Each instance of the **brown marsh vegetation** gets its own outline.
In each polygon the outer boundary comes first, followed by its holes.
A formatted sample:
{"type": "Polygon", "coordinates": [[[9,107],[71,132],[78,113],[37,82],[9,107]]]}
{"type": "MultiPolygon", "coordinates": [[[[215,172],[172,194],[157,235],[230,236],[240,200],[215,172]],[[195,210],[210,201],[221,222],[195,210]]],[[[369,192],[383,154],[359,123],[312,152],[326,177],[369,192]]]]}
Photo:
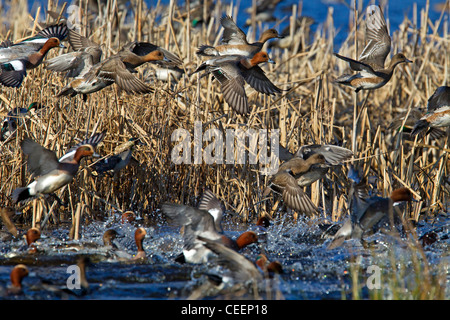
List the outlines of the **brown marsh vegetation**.
{"type": "MultiPolygon", "coordinates": [[[[184,61],[182,77],[161,81],[156,78],[156,66],[148,64],[139,68],[139,75],[156,89],[154,93],[143,95],[126,95],[112,86],[89,96],[85,103],[80,97],[58,99],[54,97],[67,82],[63,76],[40,67],[30,71],[19,89],[0,87],[0,115],[5,116],[10,109],[38,102],[47,107],[37,111],[31,111],[27,121],[20,126],[16,137],[0,143],[0,202],[2,206],[11,206],[10,195],[15,188],[26,185],[30,180],[19,144],[24,136],[31,137],[60,156],[72,145],[94,132],[106,130],[107,135],[96,151],[103,156],[113,154],[116,147],[132,137],[138,137],[145,145],[137,146],[133,154],[136,160],[114,177],[93,175],[91,165],[95,159],[86,159],[74,181],[56,193],[69,204],[65,208],[52,201],[49,224],[71,223],[75,216],[81,216],[80,223],[85,224],[116,212],[135,211],[149,223],[155,220],[162,202],[169,201],[195,205],[205,188],[209,188],[226,204],[226,208],[237,213],[241,222],[254,221],[263,214],[278,216],[291,213],[275,210],[274,201],[262,202],[262,193],[270,177],[261,174],[259,165],[195,164],[174,164],[171,158],[173,132],[180,128],[188,130],[193,137],[194,121],[201,121],[204,130],[216,128],[225,133],[227,129],[279,129],[281,145],[295,153],[299,146],[314,143],[338,144],[354,151],[354,164],[367,176],[370,186],[378,195],[387,196],[393,189],[403,186],[410,188],[418,202],[413,204],[407,220],[432,219],[436,214],[449,212],[450,183],[449,139],[429,140],[410,139],[409,135],[388,127],[394,118],[417,107],[425,108],[428,99],[438,86],[449,85],[450,49],[449,21],[443,18],[432,22],[428,17],[429,6],[423,11],[414,10],[413,20],[405,19],[398,29],[391,28],[392,52],[403,51],[414,63],[398,67],[388,85],[374,91],[354,93],[350,88],[334,84],[333,80],[348,69],[347,63],[335,58],[333,12],[329,10],[326,21],[310,34],[307,28],[293,39],[293,46],[286,49],[272,48],[268,51],[276,64],[262,66],[270,80],[285,91],[278,96],[265,96],[247,88],[251,112],[245,116],[235,114],[223,100],[217,82],[207,77],[187,76],[203,61],[194,53],[201,44],[217,44],[221,36],[220,17],[226,13],[236,17],[238,9],[218,0],[213,10],[200,10],[201,17],[211,14],[211,20],[194,28],[190,22],[198,10],[187,11],[173,0],[168,7],[159,6],[150,10],[143,1],[132,1],[132,6],[125,10],[120,1],[99,2],[80,0],[78,15],[82,33],[103,44],[105,57],[115,53],[126,42],[136,40],[149,41],[178,55],[184,61]]],[[[323,210],[321,217],[331,221],[340,221],[347,216],[347,164],[330,172],[326,180],[316,182],[306,190],[315,204],[323,210]]],[[[44,21],[28,15],[26,0],[15,0],[8,11],[0,17],[0,38],[17,40],[34,34],[42,27],[60,18],[47,15],[44,21]]],[[[364,41],[364,15],[359,13],[339,51],[343,56],[356,57],[362,49],[364,41]]],[[[35,224],[39,220],[40,200],[34,200],[24,207],[21,222],[25,225],[35,224]]],[[[69,5],[48,0],[48,9],[58,13],[69,5]]],[[[55,50],[49,53],[47,59],[68,50],[55,50]]],[[[300,15],[295,6],[289,19],[294,19],[300,15]]],[[[255,22],[259,34],[263,27],[255,22]]]]}

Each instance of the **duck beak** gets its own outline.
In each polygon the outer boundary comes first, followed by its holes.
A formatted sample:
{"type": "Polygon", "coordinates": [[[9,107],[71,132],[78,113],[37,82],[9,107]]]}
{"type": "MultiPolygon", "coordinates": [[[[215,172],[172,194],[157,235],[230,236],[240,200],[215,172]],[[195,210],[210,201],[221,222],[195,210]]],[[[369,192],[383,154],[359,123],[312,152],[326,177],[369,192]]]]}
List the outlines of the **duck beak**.
{"type": "Polygon", "coordinates": [[[66,46],[64,46],[61,42],[59,45],[60,48],[66,48],[66,46]]]}
{"type": "Polygon", "coordinates": [[[172,62],[172,61],[164,56],[163,61],[166,62],[172,62]]]}
{"type": "Polygon", "coordinates": [[[408,59],[406,59],[406,62],[409,63],[413,63],[413,61],[408,59]]]}
{"type": "Polygon", "coordinates": [[[100,158],[101,157],[98,153],[94,152],[92,156],[93,157],[100,158]]]}
{"type": "Polygon", "coordinates": [[[276,62],[274,60],[270,59],[269,58],[268,63],[276,64],[276,62]]]}

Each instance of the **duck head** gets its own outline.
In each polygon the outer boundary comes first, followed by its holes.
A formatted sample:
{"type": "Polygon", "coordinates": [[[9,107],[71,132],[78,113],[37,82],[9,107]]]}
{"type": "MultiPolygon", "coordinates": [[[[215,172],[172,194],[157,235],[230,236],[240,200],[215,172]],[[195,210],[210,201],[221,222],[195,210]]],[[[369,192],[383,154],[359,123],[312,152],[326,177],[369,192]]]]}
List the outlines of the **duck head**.
{"type": "Polygon", "coordinates": [[[59,47],[64,48],[66,47],[61,43],[59,39],[55,37],[48,39],[45,43],[41,50],[42,52],[46,52],[51,49],[55,47],[59,47]]]}
{"type": "Polygon", "coordinates": [[[25,236],[28,247],[29,246],[40,238],[41,234],[40,230],[34,227],[28,230],[25,236]]]}
{"type": "Polygon", "coordinates": [[[240,249],[253,243],[259,242],[258,241],[258,237],[256,233],[252,231],[246,231],[237,238],[236,242],[238,246],[240,249]]]}
{"type": "Polygon", "coordinates": [[[10,274],[10,278],[12,286],[20,289],[22,286],[22,281],[29,273],[27,266],[23,264],[17,264],[13,269],[10,274]]]}
{"type": "Polygon", "coordinates": [[[83,157],[92,156],[98,156],[94,151],[94,149],[92,145],[87,144],[79,147],[77,149],[74,156],[74,159],[78,164],[83,157]]]}
{"type": "Polygon", "coordinates": [[[269,56],[267,52],[261,51],[257,53],[256,53],[250,61],[253,66],[254,66],[261,63],[267,62],[275,64],[275,63],[269,56]]]}
{"type": "Polygon", "coordinates": [[[105,246],[112,245],[112,241],[115,239],[118,234],[115,230],[111,229],[109,229],[105,231],[103,235],[103,242],[105,246]]]}
{"type": "Polygon", "coordinates": [[[269,29],[267,30],[266,30],[261,34],[259,42],[261,42],[263,43],[271,39],[276,38],[284,38],[284,36],[279,34],[277,30],[273,29],[269,29]]]}
{"type": "Polygon", "coordinates": [[[410,63],[414,62],[406,58],[406,56],[402,53],[396,53],[398,54],[394,55],[390,63],[391,68],[392,67],[398,64],[403,63],[410,63]]]}
{"type": "Polygon", "coordinates": [[[170,60],[165,57],[164,53],[158,50],[155,50],[151,52],[144,56],[144,60],[147,62],[152,61],[161,61],[170,62],[170,60]]]}
{"type": "Polygon", "coordinates": [[[135,241],[138,248],[138,251],[144,251],[143,248],[143,241],[145,237],[147,234],[146,230],[144,228],[140,227],[141,228],[136,229],[135,234],[135,241]]]}

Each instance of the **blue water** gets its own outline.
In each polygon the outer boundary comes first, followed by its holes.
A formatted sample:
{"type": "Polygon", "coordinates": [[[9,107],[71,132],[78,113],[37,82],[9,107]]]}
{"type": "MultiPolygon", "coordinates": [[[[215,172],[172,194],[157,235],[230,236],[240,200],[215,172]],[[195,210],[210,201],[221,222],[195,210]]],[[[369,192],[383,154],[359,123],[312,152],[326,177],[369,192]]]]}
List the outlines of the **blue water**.
{"type": "MultiPolygon", "coordinates": [[[[288,18],[292,11],[285,8],[290,8],[292,4],[302,5],[302,15],[313,17],[316,23],[312,27],[313,31],[325,21],[328,13],[329,7],[333,8],[333,15],[334,25],[340,31],[336,34],[335,43],[338,45],[344,41],[349,31],[349,21],[352,16],[350,10],[347,5],[337,0],[317,0],[309,1],[283,0],[276,8],[275,15],[277,19],[282,20],[286,15],[288,18]]],[[[420,21],[420,12],[425,9],[427,0],[405,0],[397,1],[389,1],[384,12],[386,20],[390,26],[390,30],[391,34],[397,30],[403,21],[405,16],[413,22],[413,4],[417,3],[417,21],[420,21]]],[[[247,18],[249,18],[249,14],[244,10],[252,5],[252,0],[242,0],[233,2],[239,4],[240,12],[237,18],[237,23],[244,31],[248,31],[244,26],[247,18]]],[[[429,18],[433,23],[439,19],[441,13],[434,9],[435,5],[444,2],[443,0],[430,0],[429,18]]],[[[34,15],[39,5],[46,9],[46,0],[34,1],[29,0],[30,15],[34,15]]],[[[154,0],[145,0],[149,7],[155,7],[158,1],[154,0]]],[[[284,19],[278,28],[281,31],[287,24],[288,19],[284,19]]],[[[362,6],[363,11],[370,4],[374,1],[363,1],[362,6]]],[[[161,4],[168,4],[170,0],[161,0],[161,4]]],[[[270,27],[274,26],[277,22],[268,23],[270,27]]],[[[180,6],[184,6],[184,1],[179,1],[180,6]]],[[[354,1],[347,1],[352,6],[354,1]]],[[[222,1],[225,3],[231,3],[231,1],[222,1]]],[[[448,20],[448,11],[445,18],[448,20]]],[[[442,31],[442,23],[440,28],[442,31]]]]}

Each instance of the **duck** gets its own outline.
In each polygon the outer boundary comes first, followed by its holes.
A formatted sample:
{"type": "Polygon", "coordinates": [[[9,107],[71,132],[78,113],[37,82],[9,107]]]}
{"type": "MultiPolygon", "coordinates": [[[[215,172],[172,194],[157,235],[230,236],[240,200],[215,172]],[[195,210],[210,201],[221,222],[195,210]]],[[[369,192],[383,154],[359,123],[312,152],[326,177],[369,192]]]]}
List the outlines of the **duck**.
{"type": "Polygon", "coordinates": [[[44,68],[55,72],[66,73],[65,77],[72,78],[82,78],[96,64],[100,63],[103,52],[101,46],[87,37],[83,36],[71,28],[68,33],[68,40],[71,46],[74,51],[57,56],[44,62],[44,68]]]}
{"type": "Polygon", "coordinates": [[[117,246],[114,241],[118,235],[117,231],[113,229],[107,229],[102,236],[102,244],[95,242],[87,241],[89,242],[80,242],[76,240],[72,242],[62,243],[54,246],[51,248],[58,250],[59,252],[72,251],[77,252],[81,250],[87,250],[92,249],[97,250],[99,249],[116,250],[117,246]]]}
{"type": "Polygon", "coordinates": [[[393,56],[388,67],[384,66],[385,61],[391,50],[391,39],[388,32],[384,16],[379,5],[369,5],[366,10],[366,38],[367,44],[357,60],[352,59],[341,55],[337,53],[333,53],[336,57],[349,63],[351,69],[358,72],[352,75],[346,74],[339,76],[334,82],[352,87],[356,93],[362,90],[371,90],[383,87],[392,77],[395,67],[402,63],[413,63],[403,53],[399,52],[393,56]]]}
{"type": "Polygon", "coordinates": [[[137,253],[129,260],[134,261],[141,261],[146,259],[146,253],[143,246],[143,242],[147,233],[145,229],[141,227],[140,227],[136,229],[135,234],[135,241],[137,248],[137,253]]]}
{"type": "Polygon", "coordinates": [[[73,155],[65,155],[63,160],[59,160],[54,152],[41,146],[40,144],[29,138],[25,138],[21,143],[21,148],[24,154],[28,156],[28,171],[34,175],[39,177],[25,187],[16,188],[11,195],[13,203],[15,204],[33,197],[46,194],[51,194],[60,188],[70,183],[79,169],[81,158],[97,155],[94,151],[94,147],[90,144],[85,144],[78,146],[73,155]]]}
{"type": "MultiPolygon", "coordinates": [[[[62,89],[55,97],[59,97],[68,96],[73,97],[79,94],[83,94],[83,100],[86,101],[88,94],[102,90],[102,89],[115,83],[119,88],[127,93],[132,94],[136,93],[141,94],[151,93],[155,91],[140,79],[138,77],[134,76],[135,70],[127,68],[127,62],[123,62],[124,57],[116,56],[112,56],[95,65],[82,77],[77,77],[62,89]]],[[[155,50],[144,57],[146,61],[153,61],[164,60],[166,59],[163,53],[159,50],[155,50]]]]}
{"type": "Polygon", "coordinates": [[[41,232],[38,228],[34,227],[31,227],[23,234],[23,238],[25,243],[21,245],[16,249],[18,250],[11,251],[8,255],[8,257],[16,257],[14,256],[25,254],[25,255],[32,254],[36,254],[41,252],[41,250],[38,250],[37,243],[37,242],[41,237],[41,232]]]}
{"type": "MultiPolygon", "coordinates": [[[[318,213],[318,209],[307,195],[301,188],[297,180],[302,178],[300,176],[307,174],[314,165],[326,164],[326,159],[324,155],[320,153],[316,153],[305,159],[298,157],[296,157],[282,164],[275,175],[271,177],[269,183],[263,191],[263,197],[267,197],[272,191],[282,195],[282,198],[287,207],[305,214],[309,217],[318,213]]],[[[313,179],[307,179],[310,181],[313,179]]]]}
{"type": "MultiPolygon", "coordinates": [[[[165,202],[161,207],[163,213],[172,220],[179,226],[184,226],[184,237],[183,252],[175,260],[181,263],[186,262],[196,264],[205,263],[214,256],[211,251],[203,245],[203,242],[197,240],[196,236],[200,236],[217,241],[234,250],[239,250],[249,245],[258,241],[258,235],[253,231],[247,231],[243,233],[235,240],[230,238],[219,232],[216,226],[215,219],[210,212],[222,210],[221,206],[211,205],[208,211],[196,208],[186,205],[165,202]]],[[[215,204],[221,203],[214,197],[204,200],[215,204]]],[[[205,204],[202,204],[202,209],[209,206],[205,204]]],[[[220,218],[222,214],[217,214],[216,219],[220,218]]]]}
{"type": "Polygon", "coordinates": [[[183,61],[176,55],[165,49],[148,42],[135,41],[129,43],[122,47],[120,51],[115,55],[124,57],[124,62],[128,69],[132,70],[146,62],[150,62],[154,68],[153,74],[158,80],[167,81],[171,78],[179,80],[184,72],[183,68],[179,67],[183,65],[183,61]],[[145,56],[156,50],[161,51],[164,55],[165,59],[163,60],[145,61],[145,56]]]}
{"type": "Polygon", "coordinates": [[[134,69],[143,64],[147,62],[167,67],[181,66],[183,62],[178,56],[171,52],[161,47],[148,42],[137,41],[133,41],[126,44],[121,49],[115,56],[120,57],[125,64],[128,69],[134,69]],[[158,51],[162,53],[165,59],[159,60],[155,60],[150,57],[154,57],[148,55],[155,51],[158,51]]]}
{"type": "Polygon", "coordinates": [[[408,110],[403,110],[397,115],[393,118],[387,129],[390,131],[392,130],[396,132],[404,132],[410,134],[415,124],[422,116],[424,112],[424,109],[420,107],[415,107],[408,110]]]}
{"type": "Polygon", "coordinates": [[[2,121],[2,125],[0,137],[0,141],[4,141],[10,137],[13,137],[20,121],[25,117],[30,110],[35,109],[40,109],[44,107],[44,106],[37,102],[31,102],[27,108],[18,107],[14,108],[8,112],[7,117],[2,121]]]}
{"type": "Polygon", "coordinates": [[[106,130],[96,133],[92,133],[91,136],[70,147],[58,160],[60,162],[69,161],[73,161],[73,159],[77,150],[80,146],[88,144],[95,148],[102,142],[106,135],[106,130]]]}
{"type": "Polygon", "coordinates": [[[213,217],[214,221],[215,228],[219,233],[223,233],[223,229],[222,224],[224,208],[220,200],[218,200],[214,193],[210,189],[206,189],[203,193],[197,208],[200,210],[206,211],[213,217]]]}
{"type": "Polygon", "coordinates": [[[246,285],[257,285],[263,280],[263,276],[254,263],[241,254],[221,243],[205,237],[197,236],[197,240],[203,242],[205,247],[216,255],[218,256],[217,263],[229,269],[231,274],[227,275],[236,282],[246,285]]]}
{"type": "Polygon", "coordinates": [[[394,220],[394,207],[402,202],[409,202],[414,200],[412,192],[408,188],[404,187],[393,190],[389,198],[377,197],[363,198],[364,192],[360,190],[361,186],[356,185],[351,193],[352,202],[350,216],[342,226],[336,233],[327,247],[327,249],[333,249],[342,245],[344,241],[351,238],[363,241],[364,236],[371,232],[377,231],[379,223],[383,219],[387,219],[391,224],[391,219],[394,220]]]}
{"type": "Polygon", "coordinates": [[[121,170],[127,166],[132,158],[132,154],[134,146],[139,143],[139,138],[130,138],[127,142],[120,146],[121,151],[118,153],[101,160],[94,163],[93,168],[97,174],[97,175],[101,175],[107,172],[112,170],[114,174],[118,173],[121,170]]]}
{"type": "Polygon", "coordinates": [[[278,261],[270,261],[264,253],[260,253],[256,258],[255,263],[257,265],[267,278],[273,278],[275,274],[280,274],[284,273],[283,270],[282,264],[278,261]]]}
{"type": "Polygon", "coordinates": [[[71,269],[72,275],[69,276],[66,284],[62,287],[54,284],[48,280],[42,280],[39,286],[43,289],[53,294],[58,296],[63,299],[67,299],[71,296],[80,297],[84,297],[92,292],[89,282],[86,275],[87,267],[92,264],[91,257],[84,255],[80,255],[76,261],[76,265],[70,265],[71,269]]]}
{"type": "Polygon", "coordinates": [[[14,60],[26,59],[30,54],[39,52],[45,46],[50,44],[48,41],[52,39],[51,43],[57,43],[56,46],[65,47],[60,43],[68,36],[68,27],[64,24],[55,24],[47,27],[34,36],[25,39],[17,43],[13,43],[11,40],[6,40],[0,43],[0,64],[14,60]]]}
{"type": "Polygon", "coordinates": [[[148,258],[143,245],[143,242],[148,232],[142,227],[137,227],[134,233],[134,239],[137,250],[136,254],[132,254],[126,251],[120,249],[116,246],[109,249],[108,254],[108,260],[113,262],[130,263],[137,263],[145,261],[148,258]]]}
{"type": "Polygon", "coordinates": [[[41,235],[41,233],[39,229],[35,227],[33,227],[28,229],[24,237],[25,237],[25,240],[28,247],[32,246],[36,241],[40,239],[41,235]]]}
{"type": "Polygon", "coordinates": [[[231,16],[226,15],[221,18],[220,22],[224,29],[221,45],[213,47],[206,45],[200,46],[196,53],[201,56],[233,55],[243,56],[247,58],[251,58],[255,56],[255,54],[261,51],[264,45],[268,40],[276,38],[283,38],[283,36],[279,34],[277,30],[273,29],[269,29],[264,31],[257,42],[253,43],[249,43],[247,40],[246,34],[238,27],[231,16]],[[210,49],[214,47],[214,50],[210,49]]]}
{"type": "Polygon", "coordinates": [[[247,114],[249,110],[247,97],[244,86],[246,81],[254,90],[269,95],[274,95],[283,91],[273,84],[266,76],[264,71],[257,65],[264,62],[275,63],[266,52],[261,51],[257,53],[250,59],[243,56],[236,55],[222,56],[215,57],[203,62],[192,74],[203,70],[206,72],[201,76],[203,77],[211,73],[219,81],[225,101],[239,114],[247,114]]]}
{"type": "Polygon", "coordinates": [[[24,264],[18,264],[13,267],[13,268],[10,273],[10,284],[8,287],[4,288],[0,288],[0,296],[2,297],[6,297],[14,295],[19,295],[23,293],[23,289],[22,285],[23,279],[29,275],[29,271],[27,266],[24,264]]]}
{"type": "Polygon", "coordinates": [[[33,228],[28,229],[24,237],[25,237],[26,244],[26,248],[25,250],[30,254],[38,253],[38,249],[36,246],[36,241],[40,239],[41,237],[41,233],[39,229],[35,227],[31,227],[33,228]]]}
{"type": "Polygon", "coordinates": [[[25,76],[28,70],[36,68],[40,65],[50,49],[57,47],[65,48],[61,41],[67,36],[68,30],[66,24],[59,24],[49,26],[41,31],[36,35],[17,43],[7,40],[3,41],[0,45],[0,83],[5,86],[10,87],[20,87],[25,76]]]}
{"type": "Polygon", "coordinates": [[[121,216],[121,223],[123,224],[127,223],[131,223],[135,221],[136,219],[136,214],[132,211],[125,211],[121,216]]]}
{"type": "Polygon", "coordinates": [[[312,144],[308,145],[305,145],[299,148],[297,152],[293,156],[287,149],[282,152],[285,156],[280,156],[280,160],[288,160],[280,166],[279,170],[288,169],[298,161],[294,159],[299,158],[305,160],[316,154],[322,154],[325,159],[325,163],[315,164],[305,172],[295,174],[298,185],[301,187],[309,186],[316,181],[324,177],[329,170],[330,167],[335,166],[342,165],[343,162],[349,160],[353,156],[353,152],[346,148],[339,146],[327,144],[312,144]]]}
{"type": "Polygon", "coordinates": [[[434,139],[444,136],[445,132],[438,128],[450,127],[450,86],[442,86],[437,88],[433,94],[428,100],[426,114],[419,119],[415,124],[411,133],[412,137],[418,136],[420,138],[424,137],[429,134],[434,139]]]}
{"type": "MultiPolygon", "coordinates": [[[[59,38],[51,38],[47,40],[47,41],[39,51],[30,51],[27,53],[21,53],[19,57],[9,60],[9,61],[0,63],[0,83],[7,87],[12,87],[16,88],[21,86],[23,80],[27,73],[27,70],[33,69],[39,66],[50,49],[57,47],[65,47],[60,42],[59,38]]],[[[24,47],[24,49],[29,49],[28,47],[24,47]]]]}

